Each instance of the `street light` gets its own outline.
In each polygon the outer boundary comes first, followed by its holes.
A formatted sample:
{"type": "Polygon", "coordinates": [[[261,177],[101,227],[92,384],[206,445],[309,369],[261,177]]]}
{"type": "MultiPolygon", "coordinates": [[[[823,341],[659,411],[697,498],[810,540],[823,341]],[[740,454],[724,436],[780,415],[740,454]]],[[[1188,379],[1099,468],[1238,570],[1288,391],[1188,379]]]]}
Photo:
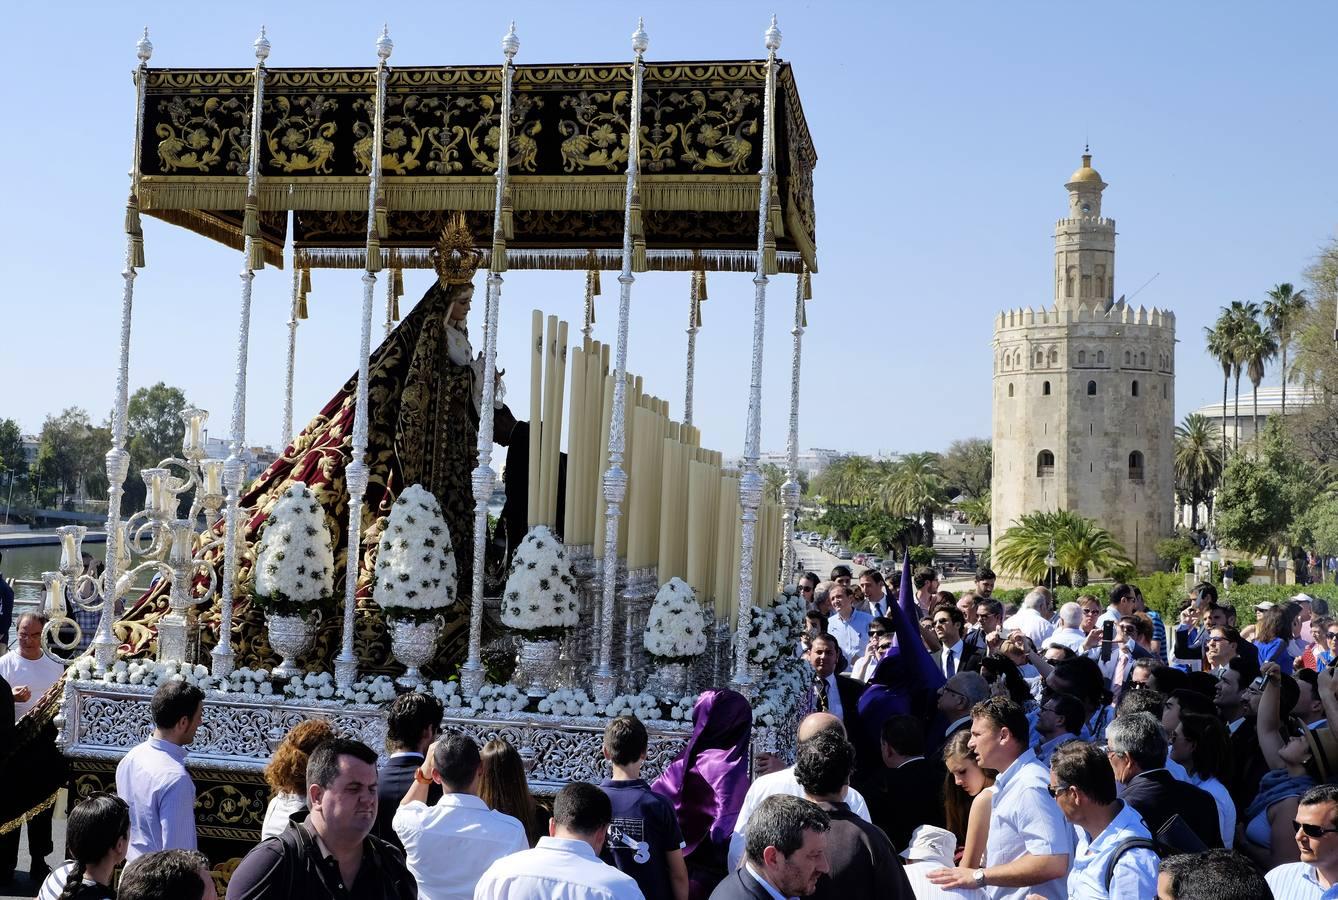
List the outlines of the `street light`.
{"type": "Polygon", "coordinates": [[[1057,561],[1055,554],[1055,544],[1052,536],[1049,545],[1049,549],[1045,561],[1048,570],[1047,585],[1052,591],[1054,588],[1054,571],[1057,561]]]}

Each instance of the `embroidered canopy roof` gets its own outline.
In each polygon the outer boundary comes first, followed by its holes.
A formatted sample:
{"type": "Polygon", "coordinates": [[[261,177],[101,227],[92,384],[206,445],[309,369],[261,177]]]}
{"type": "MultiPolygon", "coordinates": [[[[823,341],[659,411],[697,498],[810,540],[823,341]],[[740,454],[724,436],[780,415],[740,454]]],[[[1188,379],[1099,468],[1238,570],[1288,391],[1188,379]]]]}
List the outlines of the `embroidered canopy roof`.
{"type": "MultiPolygon", "coordinates": [[[[640,202],[650,269],[752,270],[756,251],[765,65],[762,61],[647,63],[642,114],[640,202]]],[[[510,268],[620,268],[632,70],[627,63],[515,67],[509,193],[514,211],[514,237],[507,242],[510,268]]],[[[302,266],[361,268],[365,261],[374,69],[270,69],[266,71],[258,200],[266,262],[281,267],[290,209],[295,212],[295,243],[302,266]]],[[[453,211],[463,211],[481,246],[491,244],[501,85],[500,67],[403,67],[389,73],[382,152],[388,235],[380,242],[387,266],[428,266],[426,252],[453,211]]],[[[252,69],[149,69],[139,168],[143,212],[241,248],[253,81],[252,69]]],[[[776,101],[776,170],[770,218],[782,271],[817,268],[812,172],[817,159],[789,64],[779,64],[776,101]]]]}

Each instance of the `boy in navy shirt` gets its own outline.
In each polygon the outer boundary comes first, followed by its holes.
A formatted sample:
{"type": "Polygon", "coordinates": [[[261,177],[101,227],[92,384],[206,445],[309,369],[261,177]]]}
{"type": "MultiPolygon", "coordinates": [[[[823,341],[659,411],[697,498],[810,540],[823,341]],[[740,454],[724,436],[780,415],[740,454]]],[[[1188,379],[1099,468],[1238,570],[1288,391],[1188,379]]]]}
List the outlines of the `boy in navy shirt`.
{"type": "Polygon", "coordinates": [[[613,776],[599,785],[611,800],[613,813],[602,855],[605,860],[636,880],[647,900],[688,900],[689,880],[683,853],[684,841],[672,805],[654,792],[639,774],[647,755],[648,735],[643,723],[634,716],[621,716],[609,723],[604,734],[603,755],[612,765],[613,776]]]}

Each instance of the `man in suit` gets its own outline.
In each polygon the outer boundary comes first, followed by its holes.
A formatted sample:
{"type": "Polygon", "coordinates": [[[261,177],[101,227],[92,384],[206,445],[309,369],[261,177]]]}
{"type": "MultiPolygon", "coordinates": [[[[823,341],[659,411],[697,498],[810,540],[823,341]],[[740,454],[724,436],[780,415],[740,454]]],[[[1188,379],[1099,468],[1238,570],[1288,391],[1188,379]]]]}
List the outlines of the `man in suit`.
{"type": "Polygon", "coordinates": [[[853,678],[835,673],[840,650],[836,638],[826,632],[811,636],[806,658],[814,672],[814,679],[809,691],[807,711],[829,712],[840,718],[845,726],[848,738],[861,752],[861,771],[865,768],[866,756],[871,753],[873,747],[865,747],[866,741],[858,710],[859,699],[867,685],[853,678]]]}
{"type": "Polygon", "coordinates": [[[922,724],[915,716],[903,715],[890,717],[882,726],[880,745],[883,767],[868,780],[869,791],[865,792],[873,823],[882,828],[895,847],[903,849],[909,846],[913,832],[921,825],[944,826],[944,810],[941,791],[944,780],[944,768],[940,759],[927,759],[925,733],[922,724]]]}
{"type": "Polygon", "coordinates": [[[929,743],[936,751],[957,731],[971,728],[971,709],[990,695],[990,686],[978,672],[958,672],[937,691],[937,717],[931,724],[931,733],[934,739],[929,743]]]}
{"type": "Polygon", "coordinates": [[[815,891],[819,878],[829,870],[827,859],[828,833],[831,827],[829,814],[809,800],[785,795],[773,795],[765,799],[750,817],[743,865],[735,869],[718,884],[710,896],[712,900],[773,900],[777,897],[808,896],[815,891]]]}
{"type": "Polygon", "coordinates": [[[944,603],[935,606],[931,613],[933,629],[941,644],[941,648],[933,654],[936,665],[946,678],[950,678],[959,672],[976,672],[980,670],[984,654],[978,646],[965,644],[964,637],[966,622],[964,614],[955,605],[944,603]]]}
{"type": "MultiPolygon", "coordinates": [[[[432,695],[415,692],[399,696],[390,706],[387,715],[387,748],[390,754],[378,772],[378,811],[372,834],[403,850],[402,844],[391,823],[402,800],[414,784],[414,774],[424,764],[426,750],[438,736],[444,710],[440,701],[432,695]]],[[[434,783],[428,787],[427,805],[435,804],[442,794],[441,784],[434,783]]]]}
{"type": "MultiPolygon", "coordinates": [[[[1193,785],[1177,779],[1166,769],[1167,739],[1160,722],[1150,712],[1118,716],[1106,729],[1107,753],[1117,780],[1124,785],[1123,800],[1139,812],[1154,836],[1177,814],[1204,847],[1172,846],[1176,852],[1189,852],[1222,846],[1216,802],[1212,795],[1193,785]]],[[[1173,836],[1167,835],[1172,843],[1178,843],[1173,836]]]]}

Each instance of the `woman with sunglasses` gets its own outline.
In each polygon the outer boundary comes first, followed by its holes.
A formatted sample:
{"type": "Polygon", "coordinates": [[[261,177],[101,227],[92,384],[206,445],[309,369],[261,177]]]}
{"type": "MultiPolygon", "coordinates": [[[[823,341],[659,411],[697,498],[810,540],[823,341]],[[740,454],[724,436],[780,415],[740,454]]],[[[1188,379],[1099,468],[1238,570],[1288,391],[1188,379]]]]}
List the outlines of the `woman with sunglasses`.
{"type": "Polygon", "coordinates": [[[871,620],[868,630],[869,639],[865,651],[856,662],[852,671],[852,677],[861,682],[866,683],[872,678],[878,663],[892,647],[893,642],[891,622],[883,617],[877,617],[871,620]]]}
{"type": "Polygon", "coordinates": [[[955,834],[960,852],[960,866],[975,869],[981,865],[988,836],[990,816],[997,772],[980,767],[974,752],[969,747],[970,734],[967,728],[953,734],[944,747],[943,756],[947,772],[944,785],[945,820],[947,828],[955,834]]]}
{"type": "Polygon", "coordinates": [[[1181,712],[1176,725],[1168,734],[1170,759],[1182,765],[1189,777],[1190,782],[1212,795],[1217,805],[1219,824],[1223,845],[1227,850],[1233,846],[1235,836],[1236,814],[1235,804],[1228,790],[1218,777],[1222,773],[1230,771],[1230,750],[1228,733],[1218,717],[1204,714],[1181,712]]]}
{"type": "MultiPolygon", "coordinates": [[[[1299,859],[1299,853],[1291,823],[1295,818],[1300,798],[1310,787],[1333,776],[1335,759],[1330,759],[1324,747],[1333,746],[1328,729],[1311,730],[1295,719],[1283,720],[1280,710],[1285,705],[1294,705],[1299,695],[1293,681],[1287,691],[1280,665],[1268,661],[1260,668],[1264,684],[1259,704],[1256,724],[1260,750],[1270,770],[1262,779],[1257,795],[1246,808],[1239,822],[1236,847],[1266,870],[1299,859]]],[[[1333,695],[1333,679],[1330,675],[1321,686],[1326,710],[1336,705],[1333,695]]]]}

